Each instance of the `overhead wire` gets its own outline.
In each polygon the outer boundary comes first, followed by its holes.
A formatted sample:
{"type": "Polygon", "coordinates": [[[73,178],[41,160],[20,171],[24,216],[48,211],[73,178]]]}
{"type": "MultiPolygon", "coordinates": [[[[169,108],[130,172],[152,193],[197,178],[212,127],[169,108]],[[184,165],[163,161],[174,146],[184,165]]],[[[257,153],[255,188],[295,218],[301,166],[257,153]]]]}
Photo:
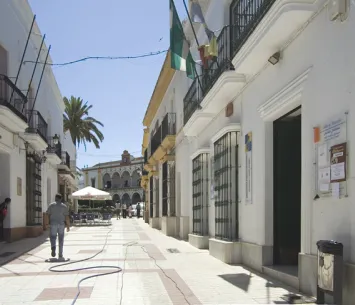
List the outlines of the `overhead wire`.
{"type": "MultiPolygon", "coordinates": [[[[137,59],[142,58],[151,57],[166,53],[169,49],[164,49],[166,50],[163,50],[152,52],[135,55],[129,56],[89,56],[77,59],[77,60],[70,61],[61,63],[47,63],[47,65],[52,66],[65,66],[74,64],[87,61],[90,60],[118,60],[137,59]]],[[[23,62],[24,64],[28,63],[41,64],[45,64],[45,62],[39,61],[27,60],[23,62]]]]}

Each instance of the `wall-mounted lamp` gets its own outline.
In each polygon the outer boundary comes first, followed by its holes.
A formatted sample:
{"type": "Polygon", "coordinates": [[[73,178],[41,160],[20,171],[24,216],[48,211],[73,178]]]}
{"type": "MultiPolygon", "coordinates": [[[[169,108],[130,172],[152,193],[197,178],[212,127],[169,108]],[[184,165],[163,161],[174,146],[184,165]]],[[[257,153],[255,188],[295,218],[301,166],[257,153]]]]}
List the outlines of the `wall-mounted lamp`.
{"type": "Polygon", "coordinates": [[[277,52],[273,54],[268,60],[268,62],[272,64],[273,65],[277,64],[279,61],[281,56],[280,52],[277,52]]]}
{"type": "Polygon", "coordinates": [[[59,137],[56,133],[53,138],[53,142],[55,146],[56,145],[59,143],[59,137]]]}

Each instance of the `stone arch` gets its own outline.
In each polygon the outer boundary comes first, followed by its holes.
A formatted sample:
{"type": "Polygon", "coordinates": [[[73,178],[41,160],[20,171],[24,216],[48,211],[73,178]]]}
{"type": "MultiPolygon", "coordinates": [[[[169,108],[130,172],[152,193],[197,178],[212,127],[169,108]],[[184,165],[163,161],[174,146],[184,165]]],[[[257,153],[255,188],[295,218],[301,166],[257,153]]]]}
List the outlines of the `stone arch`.
{"type": "Polygon", "coordinates": [[[117,189],[120,188],[120,176],[118,172],[114,172],[116,173],[113,173],[112,178],[112,187],[113,189],[117,189]]]}
{"type": "Polygon", "coordinates": [[[110,173],[105,173],[103,177],[103,184],[104,188],[111,188],[111,178],[109,174],[110,173]]]}
{"type": "Polygon", "coordinates": [[[117,201],[120,202],[120,196],[118,194],[114,194],[112,197],[112,200],[115,205],[117,202],[117,201]]]}
{"type": "Polygon", "coordinates": [[[124,171],[121,176],[121,186],[124,187],[130,187],[131,185],[131,177],[128,171],[124,171]]]}
{"type": "Polygon", "coordinates": [[[132,204],[137,204],[137,203],[142,201],[141,198],[140,194],[136,192],[132,195],[132,204]]]}
{"type": "Polygon", "coordinates": [[[139,170],[137,169],[135,170],[134,170],[131,177],[132,181],[132,184],[130,184],[134,187],[138,187],[140,184],[140,174],[138,172],[139,170]]]}
{"type": "Polygon", "coordinates": [[[129,195],[130,194],[124,193],[122,197],[122,203],[125,203],[127,206],[131,204],[131,199],[129,195]]]}

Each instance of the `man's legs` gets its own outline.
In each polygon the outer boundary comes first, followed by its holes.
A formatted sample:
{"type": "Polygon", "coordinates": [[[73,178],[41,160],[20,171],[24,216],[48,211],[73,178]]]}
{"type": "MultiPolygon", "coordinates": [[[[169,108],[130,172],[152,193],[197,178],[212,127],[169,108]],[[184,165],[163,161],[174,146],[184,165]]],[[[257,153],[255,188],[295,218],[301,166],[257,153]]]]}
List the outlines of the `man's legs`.
{"type": "Polygon", "coordinates": [[[58,225],[58,231],[59,247],[59,258],[63,257],[63,252],[64,238],[65,226],[63,223],[62,225],[58,225]]]}
{"type": "Polygon", "coordinates": [[[50,225],[50,234],[51,252],[51,256],[54,257],[56,256],[56,242],[58,230],[58,225],[50,225]]]}

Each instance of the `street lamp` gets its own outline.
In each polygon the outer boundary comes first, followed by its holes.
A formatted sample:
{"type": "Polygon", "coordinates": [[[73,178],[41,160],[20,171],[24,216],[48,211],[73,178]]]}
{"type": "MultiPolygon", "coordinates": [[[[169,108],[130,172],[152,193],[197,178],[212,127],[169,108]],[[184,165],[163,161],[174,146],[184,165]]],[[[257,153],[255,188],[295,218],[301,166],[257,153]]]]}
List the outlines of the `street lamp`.
{"type": "Polygon", "coordinates": [[[56,145],[59,143],[59,137],[56,133],[53,138],[53,142],[55,146],[56,145]]]}

